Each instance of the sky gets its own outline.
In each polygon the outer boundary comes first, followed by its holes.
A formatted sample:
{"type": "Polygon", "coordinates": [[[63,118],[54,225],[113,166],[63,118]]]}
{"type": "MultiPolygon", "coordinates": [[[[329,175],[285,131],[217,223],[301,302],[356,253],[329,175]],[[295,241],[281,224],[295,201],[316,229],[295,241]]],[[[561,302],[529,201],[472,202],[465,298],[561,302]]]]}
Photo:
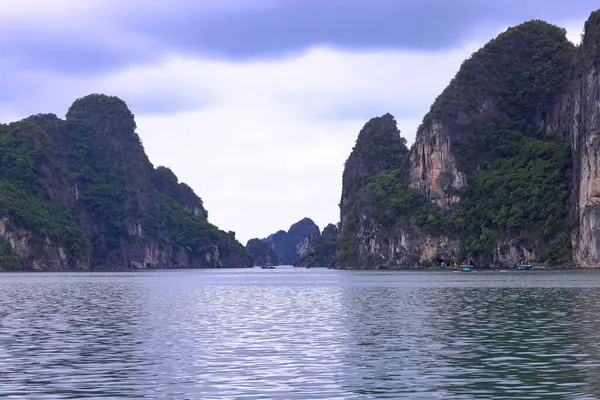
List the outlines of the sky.
{"type": "Polygon", "coordinates": [[[210,221],[226,231],[233,230],[242,244],[252,237],[265,237],[307,216],[321,227],[338,222],[343,166],[363,125],[371,118],[388,112],[395,116],[402,135],[412,144],[420,120],[468,56],[505,29],[531,19],[542,19],[566,28],[568,38],[578,44],[586,17],[599,6],[595,0],[338,0],[23,0],[0,2],[0,122],[11,122],[32,114],[52,112],[63,118],[73,100],[94,92],[121,97],[135,114],[138,132],[152,164],[168,166],[203,199],[210,221]]]}

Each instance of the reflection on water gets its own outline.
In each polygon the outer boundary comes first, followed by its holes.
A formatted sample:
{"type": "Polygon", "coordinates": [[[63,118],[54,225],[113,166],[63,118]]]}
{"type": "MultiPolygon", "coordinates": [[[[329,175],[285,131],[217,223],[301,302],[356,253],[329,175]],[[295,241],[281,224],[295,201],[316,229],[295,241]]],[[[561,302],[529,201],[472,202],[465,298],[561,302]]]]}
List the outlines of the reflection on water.
{"type": "Polygon", "coordinates": [[[0,397],[11,399],[81,399],[85,398],[142,399],[369,399],[373,398],[532,399],[597,399],[600,394],[600,271],[480,273],[355,271],[279,268],[275,270],[210,270],[144,271],[121,273],[44,273],[0,274],[0,397]]]}

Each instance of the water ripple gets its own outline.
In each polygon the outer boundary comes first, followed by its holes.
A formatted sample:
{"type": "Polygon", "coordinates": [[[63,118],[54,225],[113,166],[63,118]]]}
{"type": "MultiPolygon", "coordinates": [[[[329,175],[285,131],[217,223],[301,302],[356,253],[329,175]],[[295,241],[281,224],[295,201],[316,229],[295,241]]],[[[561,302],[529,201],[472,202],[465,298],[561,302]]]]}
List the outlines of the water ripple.
{"type": "Polygon", "coordinates": [[[0,397],[10,399],[218,399],[443,399],[595,399],[600,397],[600,273],[586,272],[494,273],[456,274],[436,272],[345,271],[281,268],[274,270],[198,270],[115,273],[0,274],[0,397]]]}

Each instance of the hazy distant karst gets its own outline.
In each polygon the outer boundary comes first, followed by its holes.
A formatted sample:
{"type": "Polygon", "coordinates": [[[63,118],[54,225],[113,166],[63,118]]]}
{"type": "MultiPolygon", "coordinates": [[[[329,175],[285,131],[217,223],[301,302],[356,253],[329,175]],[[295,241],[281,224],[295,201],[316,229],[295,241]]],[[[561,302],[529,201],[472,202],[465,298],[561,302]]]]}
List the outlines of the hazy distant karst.
{"type": "Polygon", "coordinates": [[[303,267],[336,267],[337,263],[337,259],[336,255],[338,247],[339,235],[338,227],[333,224],[328,224],[323,230],[319,236],[310,242],[307,251],[299,258],[294,262],[294,266],[303,267]]]}
{"type": "Polygon", "coordinates": [[[266,241],[256,238],[250,239],[247,243],[246,248],[248,252],[252,258],[254,266],[279,265],[279,258],[277,254],[273,248],[266,241]]]}
{"type": "Polygon", "coordinates": [[[467,59],[448,86],[437,98],[418,129],[415,144],[408,150],[390,114],[371,119],[361,131],[345,166],[340,207],[340,238],[337,261],[341,267],[415,267],[466,260],[482,266],[510,266],[523,261],[565,265],[573,262],[592,267],[600,266],[600,145],[597,139],[600,115],[600,10],[592,13],[586,24],[582,44],[577,48],[566,39],[566,30],[539,20],[530,21],[508,29],[467,59]]]}
{"type": "Polygon", "coordinates": [[[309,218],[304,218],[292,225],[287,232],[282,230],[270,235],[262,240],[270,246],[274,251],[281,265],[291,265],[308,251],[311,245],[320,235],[319,227],[309,218]]]}
{"type": "Polygon", "coordinates": [[[302,267],[334,267],[336,263],[336,257],[339,235],[337,226],[333,224],[328,225],[320,232],[318,226],[309,218],[305,218],[292,225],[288,231],[281,230],[263,239],[251,239],[247,245],[247,249],[254,257],[256,265],[263,265],[274,258],[267,251],[266,246],[275,253],[275,258],[281,265],[292,265],[302,267]]]}
{"type": "Polygon", "coordinates": [[[251,257],[233,234],[224,232],[209,223],[202,201],[189,186],[180,182],[172,171],[165,167],[154,168],[148,159],[136,131],[134,117],[124,102],[116,97],[94,94],[75,100],[63,121],[52,114],[38,114],[20,121],[0,126],[0,269],[122,268],[171,267],[251,267],[251,257]]]}

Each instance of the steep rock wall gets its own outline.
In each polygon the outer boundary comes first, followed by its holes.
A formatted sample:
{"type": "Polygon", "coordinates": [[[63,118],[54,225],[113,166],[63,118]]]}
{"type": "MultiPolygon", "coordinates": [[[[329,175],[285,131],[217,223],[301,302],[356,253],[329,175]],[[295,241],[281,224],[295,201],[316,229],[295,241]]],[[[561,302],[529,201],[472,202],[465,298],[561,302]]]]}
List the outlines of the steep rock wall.
{"type": "Polygon", "coordinates": [[[600,267],[600,10],[592,13],[585,24],[582,42],[576,51],[570,74],[570,82],[542,123],[543,130],[553,135],[565,135],[570,137],[573,157],[573,177],[571,209],[570,217],[574,223],[572,234],[573,256],[575,262],[585,267],[600,267]]]}
{"type": "Polygon", "coordinates": [[[333,267],[337,266],[337,258],[336,254],[338,249],[339,237],[339,230],[337,226],[333,224],[328,224],[319,236],[311,240],[306,251],[299,259],[294,262],[294,266],[303,267],[333,267]]]}
{"type": "Polygon", "coordinates": [[[263,240],[273,249],[279,261],[282,265],[292,265],[309,251],[312,243],[319,238],[320,234],[319,227],[309,218],[304,218],[299,221],[291,225],[288,231],[281,230],[271,235],[263,240]]]}
{"type": "Polygon", "coordinates": [[[454,260],[460,249],[460,241],[443,235],[439,236],[425,233],[413,226],[407,228],[397,227],[390,231],[376,223],[371,217],[363,214],[359,216],[360,224],[357,236],[361,237],[358,243],[356,258],[361,261],[354,266],[364,268],[406,268],[428,266],[437,266],[449,264],[454,260]]]}
{"type": "Polygon", "coordinates": [[[133,115],[124,102],[116,97],[94,94],[76,100],[68,111],[66,121],[51,114],[39,114],[11,124],[0,126],[0,217],[3,221],[1,239],[10,246],[0,245],[0,260],[11,260],[11,268],[46,269],[85,268],[213,267],[251,267],[252,261],[245,249],[235,238],[235,234],[221,231],[209,223],[201,200],[190,187],[180,182],[172,171],[164,167],[154,168],[145,153],[136,129],[133,115]]]}
{"type": "MultiPolygon", "coordinates": [[[[509,29],[488,43],[463,63],[457,74],[436,100],[418,128],[416,139],[408,155],[398,152],[392,155],[381,143],[380,157],[372,156],[367,164],[355,154],[365,154],[369,136],[362,133],[345,166],[340,210],[341,230],[338,259],[357,268],[371,260],[382,265],[408,265],[443,262],[448,259],[472,261],[481,266],[511,266],[521,262],[542,261],[563,262],[570,257],[570,247],[562,252],[538,251],[540,247],[564,247],[567,201],[563,188],[570,173],[564,134],[541,129],[542,122],[560,90],[566,85],[574,47],[566,38],[566,30],[541,21],[530,21],[509,29]]],[[[394,141],[389,134],[386,139],[390,146],[394,141]]]]}
{"type": "Polygon", "coordinates": [[[460,200],[455,190],[463,187],[468,183],[465,173],[459,170],[451,150],[450,136],[442,122],[433,121],[423,129],[417,138],[409,156],[409,186],[418,190],[433,201],[441,208],[445,210],[460,200]]]}

